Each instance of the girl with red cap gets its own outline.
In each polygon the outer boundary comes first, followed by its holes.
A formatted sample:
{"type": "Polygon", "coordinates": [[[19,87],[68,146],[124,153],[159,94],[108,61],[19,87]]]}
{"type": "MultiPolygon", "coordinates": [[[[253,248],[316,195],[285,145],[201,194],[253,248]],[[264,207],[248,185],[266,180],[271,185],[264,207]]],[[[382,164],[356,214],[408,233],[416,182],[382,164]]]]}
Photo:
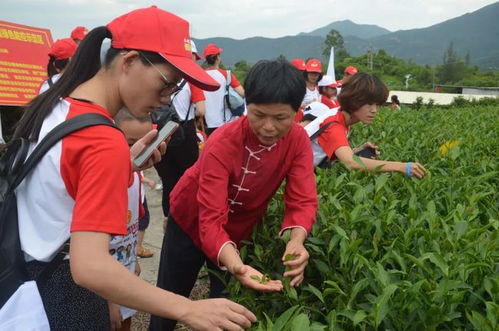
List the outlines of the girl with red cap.
{"type": "MultiPolygon", "coordinates": [[[[122,132],[106,125],[85,128],[69,135],[52,147],[17,189],[17,200],[20,243],[25,257],[27,272],[31,279],[37,279],[48,265],[50,272],[44,274],[46,280],[38,289],[52,330],[109,330],[110,323],[106,300],[164,317],[179,319],[197,330],[238,330],[249,327],[256,317],[245,308],[227,300],[207,300],[193,301],[158,288],[135,276],[109,254],[109,236],[126,234],[127,208],[127,193],[133,168],[131,159],[157,136],[156,130],[152,130],[129,149],[122,132]],[[64,248],[69,241],[69,256],[64,248]],[[54,259],[61,254],[66,254],[65,258],[54,259]]],[[[135,10],[117,18],[107,25],[93,29],[82,42],[64,74],[47,92],[36,97],[26,109],[14,136],[30,141],[32,148],[56,125],[77,115],[91,113],[99,114],[111,121],[124,105],[136,117],[148,116],[169,99],[170,95],[176,91],[181,77],[203,89],[214,90],[220,86],[191,58],[188,22],[170,13],[154,7],[135,10]],[[100,59],[101,44],[106,37],[112,40],[102,65],[100,59]]],[[[160,159],[166,147],[163,142],[142,168],[149,167],[160,159]]]]}
{"type": "Polygon", "coordinates": [[[306,69],[304,73],[306,84],[306,93],[304,99],[302,103],[302,107],[304,107],[311,103],[316,101],[320,101],[321,97],[317,86],[319,81],[322,79],[322,65],[320,61],[316,59],[309,59],[306,64],[306,69]]]}
{"type": "MultiPolygon", "coordinates": [[[[214,91],[205,91],[205,96],[206,112],[205,116],[206,124],[206,133],[209,135],[216,129],[221,126],[236,119],[225,104],[225,97],[228,73],[226,70],[220,68],[221,60],[221,53],[223,49],[214,44],[208,44],[203,51],[208,66],[205,71],[216,81],[220,84],[220,88],[214,91]]],[[[240,96],[244,97],[244,90],[234,74],[231,73],[230,85],[240,96]]]]}
{"type": "Polygon", "coordinates": [[[70,38],[63,39],[59,39],[53,44],[49,53],[49,61],[47,65],[47,71],[48,79],[44,82],[42,84],[40,88],[39,94],[43,93],[57,81],[69,62],[71,58],[75,53],[77,48],[77,44],[70,38]]]}

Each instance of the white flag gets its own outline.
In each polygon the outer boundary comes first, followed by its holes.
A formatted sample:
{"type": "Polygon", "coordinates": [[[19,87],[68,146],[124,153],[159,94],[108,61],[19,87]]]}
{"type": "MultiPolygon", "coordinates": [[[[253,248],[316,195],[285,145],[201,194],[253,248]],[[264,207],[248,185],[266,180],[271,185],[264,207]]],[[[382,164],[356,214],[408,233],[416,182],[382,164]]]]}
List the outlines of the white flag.
{"type": "Polygon", "coordinates": [[[327,70],[327,75],[331,76],[332,77],[334,81],[336,81],[335,74],[334,57],[334,47],[331,47],[329,62],[327,70]]]}

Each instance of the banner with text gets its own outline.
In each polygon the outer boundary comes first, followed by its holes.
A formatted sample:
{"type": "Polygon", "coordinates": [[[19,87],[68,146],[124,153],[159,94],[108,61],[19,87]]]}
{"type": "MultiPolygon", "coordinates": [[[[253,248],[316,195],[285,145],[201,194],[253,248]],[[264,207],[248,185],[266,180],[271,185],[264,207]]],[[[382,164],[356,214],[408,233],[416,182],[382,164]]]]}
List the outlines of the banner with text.
{"type": "Polygon", "coordinates": [[[28,26],[2,21],[0,21],[0,105],[21,106],[27,104],[33,97],[37,95],[40,85],[47,78],[46,67],[48,60],[48,53],[53,42],[50,30],[28,26]]]}

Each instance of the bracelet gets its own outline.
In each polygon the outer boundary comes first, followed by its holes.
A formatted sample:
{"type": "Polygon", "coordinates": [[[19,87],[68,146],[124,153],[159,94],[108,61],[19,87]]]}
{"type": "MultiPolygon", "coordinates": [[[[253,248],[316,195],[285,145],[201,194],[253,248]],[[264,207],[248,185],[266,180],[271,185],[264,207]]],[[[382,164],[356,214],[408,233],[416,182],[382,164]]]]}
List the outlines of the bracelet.
{"type": "Polygon", "coordinates": [[[407,162],[406,165],[406,175],[407,177],[411,177],[411,172],[412,162],[407,162]]]}

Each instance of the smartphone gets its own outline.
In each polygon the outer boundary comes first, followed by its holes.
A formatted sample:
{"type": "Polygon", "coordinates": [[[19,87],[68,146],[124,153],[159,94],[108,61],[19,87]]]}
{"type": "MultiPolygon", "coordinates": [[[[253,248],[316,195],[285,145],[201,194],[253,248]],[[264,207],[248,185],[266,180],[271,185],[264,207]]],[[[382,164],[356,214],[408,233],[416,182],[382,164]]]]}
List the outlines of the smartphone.
{"type": "Polygon", "coordinates": [[[369,158],[371,159],[376,157],[376,151],[375,149],[370,147],[367,147],[362,150],[356,153],[355,154],[360,157],[369,158]]]}
{"type": "Polygon", "coordinates": [[[151,156],[154,150],[164,141],[169,137],[178,129],[179,125],[178,123],[173,121],[169,121],[163,126],[154,140],[147,146],[134,158],[133,163],[136,168],[140,168],[151,156]]]}

